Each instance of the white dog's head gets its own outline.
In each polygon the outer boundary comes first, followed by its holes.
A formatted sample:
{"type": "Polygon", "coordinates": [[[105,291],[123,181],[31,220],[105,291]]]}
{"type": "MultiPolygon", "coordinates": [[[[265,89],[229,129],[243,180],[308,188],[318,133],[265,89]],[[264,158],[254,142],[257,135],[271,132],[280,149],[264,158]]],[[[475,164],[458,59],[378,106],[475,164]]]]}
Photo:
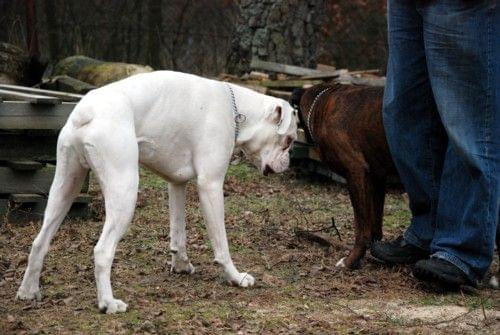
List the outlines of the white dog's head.
{"type": "Polygon", "coordinates": [[[272,99],[266,105],[263,119],[246,129],[244,137],[240,147],[250,161],[265,175],[269,173],[279,173],[285,171],[289,165],[289,153],[293,143],[297,137],[297,125],[298,119],[295,111],[288,102],[281,99],[272,99]]]}

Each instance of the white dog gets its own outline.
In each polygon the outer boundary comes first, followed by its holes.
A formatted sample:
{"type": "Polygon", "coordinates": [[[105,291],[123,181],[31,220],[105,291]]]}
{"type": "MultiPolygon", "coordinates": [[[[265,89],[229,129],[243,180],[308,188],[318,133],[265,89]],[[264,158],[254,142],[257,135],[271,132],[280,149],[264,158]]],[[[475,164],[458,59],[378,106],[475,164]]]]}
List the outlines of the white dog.
{"type": "Polygon", "coordinates": [[[297,120],[292,108],[286,101],[261,94],[239,86],[166,70],[134,76],[90,92],[77,105],[60,133],[57,146],[57,166],[54,180],[51,187],[42,227],[32,246],[27,268],[17,295],[20,299],[40,299],[39,279],[44,259],[51,241],[80,189],[89,168],[93,170],[99,181],[105,200],[106,217],[102,233],[94,249],[95,273],[99,309],[105,313],[125,312],[128,305],[113,296],[110,278],[111,267],[117,245],[133,218],[138,188],[139,162],[169,181],[170,230],[172,259],[172,271],[192,273],[194,269],[186,254],[185,207],[185,186],[190,179],[196,178],[201,205],[217,263],[221,265],[228,283],[244,287],[252,286],[255,280],[250,274],[238,272],[230,256],[224,223],[223,183],[229,161],[234,148],[238,146],[263,173],[284,171],[288,167],[290,146],[296,138],[297,120]]]}

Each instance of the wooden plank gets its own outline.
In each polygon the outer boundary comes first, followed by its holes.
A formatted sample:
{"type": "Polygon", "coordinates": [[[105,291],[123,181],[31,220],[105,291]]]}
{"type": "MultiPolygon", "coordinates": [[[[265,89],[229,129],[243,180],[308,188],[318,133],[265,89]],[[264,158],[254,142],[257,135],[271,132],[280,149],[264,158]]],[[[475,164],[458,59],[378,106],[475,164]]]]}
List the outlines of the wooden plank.
{"type": "Polygon", "coordinates": [[[289,100],[292,94],[292,92],[279,90],[275,90],[269,89],[267,92],[268,95],[283,99],[287,101],[289,100]]]}
{"type": "MultiPolygon", "coordinates": [[[[24,193],[46,195],[48,194],[55,174],[55,166],[51,165],[48,165],[40,170],[32,171],[17,171],[7,167],[0,167],[0,194],[20,194],[24,193]]],[[[82,192],[87,192],[89,185],[89,175],[87,175],[82,187],[82,192]]]]}
{"type": "Polygon", "coordinates": [[[318,63],[316,66],[316,69],[325,72],[333,72],[337,70],[335,66],[333,66],[325,64],[318,63]]]}
{"type": "Polygon", "coordinates": [[[340,69],[333,72],[323,73],[315,75],[302,76],[301,79],[306,79],[304,80],[311,79],[309,80],[320,79],[324,80],[336,78],[343,74],[349,73],[347,69],[340,69]]]}
{"type": "Polygon", "coordinates": [[[373,78],[367,77],[362,77],[358,78],[354,76],[351,80],[352,84],[359,85],[364,85],[373,86],[384,87],[386,82],[386,78],[384,77],[373,78]]]}
{"type": "Polygon", "coordinates": [[[277,80],[275,81],[263,81],[262,80],[261,85],[269,88],[286,88],[290,89],[295,88],[301,88],[305,86],[311,86],[322,83],[322,81],[320,80],[277,80]]]}
{"type": "Polygon", "coordinates": [[[254,84],[250,84],[238,83],[237,85],[253,90],[259,93],[266,94],[267,92],[267,88],[265,87],[254,84]]]}
{"type": "Polygon", "coordinates": [[[28,93],[23,93],[15,91],[0,89],[0,97],[6,100],[17,100],[24,101],[32,103],[41,104],[48,104],[52,105],[61,103],[61,99],[54,97],[39,95],[28,93]]]}
{"type": "Polygon", "coordinates": [[[7,161],[7,166],[15,170],[25,171],[29,171],[38,170],[44,167],[45,164],[40,162],[27,160],[21,160],[19,161],[7,161]]]}
{"type": "Polygon", "coordinates": [[[306,79],[314,80],[318,80],[320,79],[326,81],[326,80],[336,78],[340,76],[340,73],[324,73],[324,74],[305,76],[299,77],[302,79],[308,80],[306,79]]]}
{"type": "Polygon", "coordinates": [[[251,71],[248,75],[248,79],[251,80],[267,80],[269,79],[269,75],[266,73],[255,71],[251,71]]]}
{"type": "Polygon", "coordinates": [[[80,100],[84,95],[58,91],[41,89],[28,87],[15,85],[0,84],[0,89],[3,89],[7,90],[20,92],[25,93],[29,93],[46,96],[46,95],[59,98],[65,101],[76,102],[80,100]]]}
{"type": "Polygon", "coordinates": [[[255,57],[251,61],[250,67],[253,69],[289,74],[290,75],[300,76],[317,75],[324,73],[323,71],[307,68],[291,65],[272,62],[266,61],[261,60],[255,57]]]}
{"type": "Polygon", "coordinates": [[[44,194],[48,194],[54,176],[55,170],[55,166],[48,166],[44,168],[36,171],[17,171],[7,167],[0,167],[0,194],[14,194],[21,193],[44,194]]]}
{"type": "Polygon", "coordinates": [[[9,130],[22,130],[26,129],[49,130],[58,130],[63,127],[69,115],[75,106],[75,103],[65,102],[58,105],[35,105],[24,102],[17,102],[11,101],[0,104],[0,129],[9,130]]]}
{"type": "Polygon", "coordinates": [[[10,200],[16,203],[27,203],[40,202],[45,200],[45,197],[41,195],[37,194],[10,194],[9,199],[10,200]]]}

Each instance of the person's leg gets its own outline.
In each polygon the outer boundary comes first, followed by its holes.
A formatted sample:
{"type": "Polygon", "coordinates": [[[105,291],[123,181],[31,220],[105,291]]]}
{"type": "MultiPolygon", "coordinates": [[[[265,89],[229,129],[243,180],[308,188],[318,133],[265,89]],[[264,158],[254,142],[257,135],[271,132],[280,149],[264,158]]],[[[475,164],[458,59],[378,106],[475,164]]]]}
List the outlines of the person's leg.
{"type": "Polygon", "coordinates": [[[454,0],[423,2],[419,9],[423,19],[425,52],[432,90],[448,139],[442,173],[434,234],[431,245],[432,256],[446,260],[462,270],[473,282],[483,276],[491,263],[499,211],[500,109],[496,96],[500,84],[494,64],[499,62],[498,44],[500,44],[498,8],[496,0],[476,1],[454,0]]]}
{"type": "MultiPolygon", "coordinates": [[[[388,32],[389,54],[383,111],[384,124],[388,142],[393,159],[409,197],[412,214],[412,221],[404,236],[406,242],[427,251],[434,234],[435,214],[438,199],[439,181],[446,142],[446,138],[435,105],[429,82],[424,47],[422,18],[417,10],[417,2],[413,0],[398,1],[388,0],[388,32]]],[[[372,249],[372,255],[382,254],[384,246],[377,242],[372,249]],[[377,252],[382,245],[381,253],[377,252]]]]}

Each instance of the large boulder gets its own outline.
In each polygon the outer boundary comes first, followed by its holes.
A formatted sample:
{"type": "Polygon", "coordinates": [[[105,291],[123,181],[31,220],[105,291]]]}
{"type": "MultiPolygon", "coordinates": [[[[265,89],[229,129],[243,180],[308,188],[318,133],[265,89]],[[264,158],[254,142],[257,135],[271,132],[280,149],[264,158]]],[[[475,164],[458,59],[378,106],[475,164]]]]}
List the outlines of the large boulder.
{"type": "Polygon", "coordinates": [[[80,55],[68,57],[60,61],[55,65],[51,74],[51,77],[62,76],[68,76],[78,80],[98,87],[136,74],[151,72],[154,70],[149,66],[116,62],[107,62],[80,55]]]}

